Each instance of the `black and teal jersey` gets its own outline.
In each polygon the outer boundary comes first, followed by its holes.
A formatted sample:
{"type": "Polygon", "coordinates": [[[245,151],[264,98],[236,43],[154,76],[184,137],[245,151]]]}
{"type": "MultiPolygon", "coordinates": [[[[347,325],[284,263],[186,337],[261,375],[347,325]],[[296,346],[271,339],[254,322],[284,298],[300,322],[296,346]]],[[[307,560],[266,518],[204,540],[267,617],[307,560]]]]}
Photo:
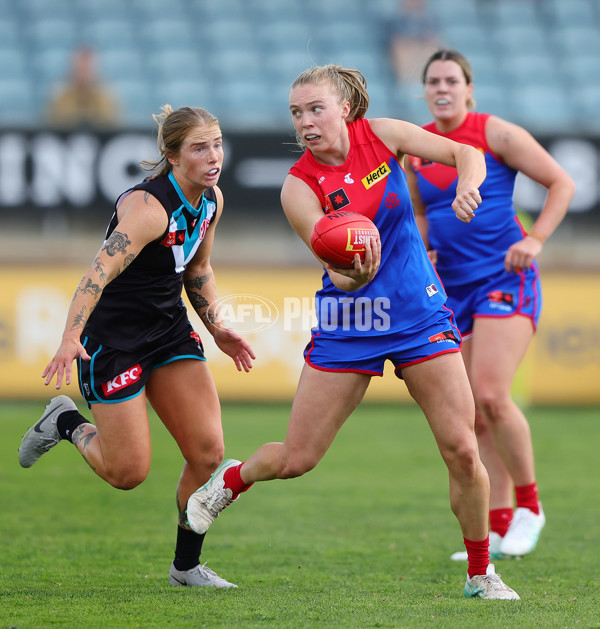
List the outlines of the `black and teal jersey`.
{"type": "Polygon", "coordinates": [[[106,286],[98,303],[86,324],[82,337],[88,336],[109,346],[129,351],[148,343],[155,343],[173,330],[179,330],[181,319],[187,319],[187,312],[182,300],[183,271],[196,252],[217,212],[217,202],[214,188],[209,188],[204,193],[197,208],[188,202],[173,175],[148,179],[121,194],[115,205],[115,209],[106,232],[107,240],[118,225],[117,211],[120,204],[129,194],[137,190],[145,191],[154,196],[164,208],[170,223],[161,237],[145,246],[131,264],[118,276],[106,286]]]}

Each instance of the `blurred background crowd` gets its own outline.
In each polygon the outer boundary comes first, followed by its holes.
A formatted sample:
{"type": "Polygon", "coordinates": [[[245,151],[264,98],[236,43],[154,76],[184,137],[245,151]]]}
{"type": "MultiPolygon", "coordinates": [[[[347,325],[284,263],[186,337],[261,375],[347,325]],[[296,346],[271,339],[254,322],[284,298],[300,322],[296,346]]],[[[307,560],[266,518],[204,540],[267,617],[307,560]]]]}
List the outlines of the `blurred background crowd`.
{"type": "Polygon", "coordinates": [[[333,62],[361,69],[368,79],[373,116],[392,115],[422,122],[428,115],[418,97],[418,77],[423,55],[441,44],[456,48],[469,58],[475,71],[479,108],[492,111],[536,131],[563,130],[588,132],[600,129],[600,86],[597,80],[600,66],[600,3],[594,0],[375,0],[368,3],[356,0],[234,0],[19,0],[0,0],[0,125],[76,124],[78,117],[65,103],[68,119],[50,106],[62,81],[77,81],[80,90],[96,71],[114,96],[116,109],[112,114],[96,109],[94,118],[80,121],[104,125],[151,126],[150,114],[167,100],[176,106],[198,101],[217,113],[226,129],[287,129],[287,91],[292,78],[309,65],[333,62]],[[87,62],[73,54],[80,46],[89,49],[87,62]]]}
{"type": "MultiPolygon", "coordinates": [[[[229,208],[236,220],[224,221],[224,231],[251,233],[258,221],[247,221],[250,209],[260,218],[260,229],[280,229],[280,238],[293,238],[282,221],[276,192],[288,166],[293,140],[287,102],[289,85],[299,72],[313,64],[336,63],[361,70],[367,78],[371,102],[369,116],[399,117],[421,125],[430,119],[421,95],[420,72],[424,59],[439,46],[454,47],[467,56],[474,68],[476,107],[523,125],[548,147],[562,141],[553,153],[575,178],[580,190],[573,207],[578,217],[567,220],[548,247],[548,263],[595,265],[596,257],[586,243],[600,231],[596,193],[598,160],[595,138],[600,134],[600,8],[599,0],[371,0],[219,0],[0,0],[0,180],[16,170],[14,153],[23,150],[24,186],[31,185],[33,152],[42,131],[64,134],[89,130],[103,134],[137,131],[151,135],[156,131],[152,116],[166,102],[176,107],[188,104],[203,106],[218,116],[225,134],[245,138],[246,152],[268,153],[263,161],[246,163],[242,174],[222,181],[229,208]],[[244,207],[244,190],[264,193],[263,200],[244,207]],[[280,152],[260,148],[265,137],[276,138],[280,152]],[[237,186],[242,178],[256,180],[230,196],[226,185],[237,186]],[[20,150],[9,132],[22,131],[25,142],[20,150]]],[[[26,217],[30,229],[51,237],[66,230],[84,240],[88,224],[104,223],[112,200],[107,194],[78,204],[87,211],[73,212],[78,200],[43,200],[14,192],[16,184],[0,183],[0,217],[14,231],[26,217]]],[[[539,201],[534,189],[523,181],[517,200],[525,211],[535,211],[539,201]]],[[[8,241],[0,259],[6,261],[23,251],[8,241]]],[[[281,250],[262,249],[275,260],[281,250]]],[[[132,181],[141,174],[129,163],[132,181]]],[[[230,248],[247,256],[242,245],[230,248]]],[[[286,244],[286,252],[298,250],[295,245],[286,244]]]]}

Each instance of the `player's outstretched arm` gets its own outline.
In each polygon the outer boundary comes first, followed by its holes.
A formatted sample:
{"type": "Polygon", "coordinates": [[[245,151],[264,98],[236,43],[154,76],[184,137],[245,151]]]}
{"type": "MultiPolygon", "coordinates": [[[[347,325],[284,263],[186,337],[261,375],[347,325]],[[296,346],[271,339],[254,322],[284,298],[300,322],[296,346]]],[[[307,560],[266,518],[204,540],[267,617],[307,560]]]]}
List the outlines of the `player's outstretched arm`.
{"type": "Polygon", "coordinates": [[[127,268],[146,244],[159,237],[166,227],[167,220],[165,211],[155,198],[140,191],[131,194],[123,203],[119,211],[119,223],[108,239],[103,244],[90,267],[80,282],[75,292],[69,309],[61,343],[55,355],[43,371],[42,376],[45,380],[45,385],[49,385],[56,375],[56,388],[60,389],[64,381],[67,385],[71,383],[73,361],[79,358],[91,360],[80,341],[81,333],[98,302],[106,285],[127,268]]]}

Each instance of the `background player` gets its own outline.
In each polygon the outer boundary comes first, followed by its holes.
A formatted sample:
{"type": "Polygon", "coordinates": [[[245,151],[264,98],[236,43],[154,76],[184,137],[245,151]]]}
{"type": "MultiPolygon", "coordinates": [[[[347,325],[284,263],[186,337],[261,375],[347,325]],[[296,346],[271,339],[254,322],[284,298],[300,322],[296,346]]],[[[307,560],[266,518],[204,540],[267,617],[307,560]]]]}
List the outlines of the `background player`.
{"type": "Polygon", "coordinates": [[[416,153],[425,158],[458,167],[459,181],[453,208],[460,219],[469,222],[481,199],[477,188],[485,178],[485,163],[479,151],[428,133],[398,119],[364,119],[370,101],[362,73],[330,65],[307,70],[293,82],[289,99],[294,128],[305,151],[284,182],[281,195],[284,212],[297,234],[309,246],[312,227],[328,210],[345,208],[365,214],[376,223],[382,239],[367,243],[364,264],[357,255],[351,271],[325,266],[322,289],[316,294],[319,322],[305,351],[305,362],[293,405],[285,442],[265,444],[244,462],[225,460],[206,485],[192,495],[188,503],[188,519],[193,529],[204,532],[217,515],[255,481],[297,477],[314,468],[328,449],[340,428],[362,399],[373,375],[382,375],[385,361],[390,359],[429,422],[449,472],[451,506],[458,519],[469,551],[468,577],[464,592],[467,596],[514,599],[519,596],[502,582],[489,562],[487,520],[489,485],[485,469],[479,458],[474,431],[474,404],[460,352],[460,336],[455,333],[444,293],[418,233],[401,164],[404,153],[416,153]],[[366,332],[358,320],[364,307],[381,313],[366,332]]]}
{"type": "Polygon", "coordinates": [[[213,305],[218,295],[210,259],[215,230],[223,209],[223,195],[217,186],[223,163],[222,133],[217,119],[202,108],[185,107],[174,110],[167,104],[155,119],[159,125],[158,142],[161,160],[146,166],[155,167],[154,176],[120,195],[103,246],[75,291],[60,347],[42,374],[48,386],[56,375],[56,389],[71,381],[73,360],[78,360],[80,390],[92,412],[94,425],[82,416],[71,399],[63,395],[52,399],[41,419],[25,434],[19,452],[20,465],[28,467],[63,438],[73,443],[96,474],[118,489],[133,489],[145,479],[150,468],[151,448],[147,406],[148,400],[177,443],[186,462],[176,491],[179,519],[175,556],[168,579],[172,585],[235,587],[198,562],[204,537],[195,533],[186,525],[185,508],[189,495],[206,480],[222,460],[224,451],[220,405],[198,334],[194,332],[181,297],[183,285],[192,304],[219,348],[233,358],[238,370],[250,370],[254,353],[239,335],[225,327],[213,305]]]}
{"type": "MultiPolygon", "coordinates": [[[[455,168],[413,156],[407,174],[414,209],[421,234],[432,255],[448,296],[447,306],[455,312],[456,322],[464,339],[462,351],[474,394],[477,412],[476,427],[481,455],[490,477],[490,549],[493,557],[525,555],[533,551],[545,522],[545,516],[538,498],[531,434],[527,419],[511,397],[511,385],[536,328],[542,302],[538,267],[535,261],[545,241],[565,217],[575,186],[567,174],[527,131],[495,116],[474,112],[472,72],[468,61],[455,50],[439,50],[431,56],[425,65],[422,76],[425,98],[434,121],[424,127],[435,135],[472,145],[484,153],[488,175],[481,187],[482,202],[469,225],[456,221],[450,209],[459,180],[455,168]],[[519,171],[547,188],[548,194],[540,214],[528,235],[520,224],[513,203],[514,181],[519,171]],[[516,509],[513,516],[513,483],[516,499],[516,509]]],[[[466,559],[466,553],[455,553],[453,559],[466,559]]]]}

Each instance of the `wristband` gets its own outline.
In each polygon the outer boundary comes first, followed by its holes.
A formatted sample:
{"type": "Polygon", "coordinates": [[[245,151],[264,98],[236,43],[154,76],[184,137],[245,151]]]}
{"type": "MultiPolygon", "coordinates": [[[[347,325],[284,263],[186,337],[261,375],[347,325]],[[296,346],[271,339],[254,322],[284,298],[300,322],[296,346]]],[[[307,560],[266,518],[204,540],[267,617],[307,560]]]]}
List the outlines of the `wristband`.
{"type": "Polygon", "coordinates": [[[547,236],[539,232],[534,231],[530,231],[527,236],[537,240],[542,244],[547,240],[547,236]]]}

